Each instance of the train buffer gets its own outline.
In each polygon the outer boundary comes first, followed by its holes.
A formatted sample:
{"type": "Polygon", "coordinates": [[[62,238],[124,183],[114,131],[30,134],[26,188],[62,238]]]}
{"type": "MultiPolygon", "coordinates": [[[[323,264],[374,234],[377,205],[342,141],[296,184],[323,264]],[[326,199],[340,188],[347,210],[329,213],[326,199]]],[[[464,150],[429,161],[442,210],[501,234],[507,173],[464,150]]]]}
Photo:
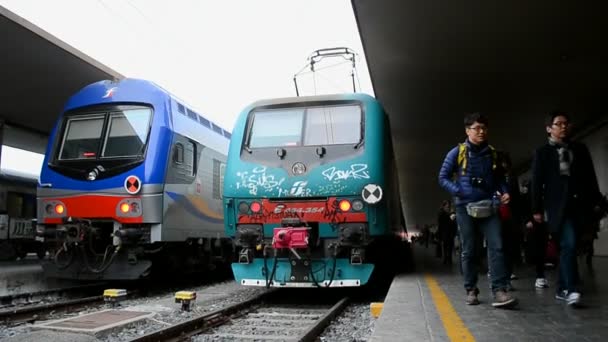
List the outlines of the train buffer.
{"type": "Polygon", "coordinates": [[[181,303],[181,309],[184,311],[190,311],[191,307],[194,303],[197,297],[196,292],[192,291],[179,291],[175,293],[175,302],[177,303],[181,303]]]}

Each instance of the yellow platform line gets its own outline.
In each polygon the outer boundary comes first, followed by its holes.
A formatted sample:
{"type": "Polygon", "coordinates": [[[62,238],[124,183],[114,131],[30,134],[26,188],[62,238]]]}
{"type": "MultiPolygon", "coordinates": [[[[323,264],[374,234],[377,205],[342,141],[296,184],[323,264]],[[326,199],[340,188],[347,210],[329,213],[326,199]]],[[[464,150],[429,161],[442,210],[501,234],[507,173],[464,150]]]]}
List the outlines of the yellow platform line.
{"type": "Polygon", "coordinates": [[[425,278],[435,305],[447,334],[450,341],[465,341],[470,342],[475,341],[475,339],[453,307],[446,293],[441,288],[436,280],[433,276],[426,274],[425,278]]]}

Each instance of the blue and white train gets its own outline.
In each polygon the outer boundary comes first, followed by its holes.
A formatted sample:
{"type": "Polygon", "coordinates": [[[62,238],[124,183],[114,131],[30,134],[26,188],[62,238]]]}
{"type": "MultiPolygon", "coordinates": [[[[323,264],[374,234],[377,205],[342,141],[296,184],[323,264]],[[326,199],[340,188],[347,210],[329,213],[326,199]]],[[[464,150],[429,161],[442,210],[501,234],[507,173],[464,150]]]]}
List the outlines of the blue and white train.
{"type": "Polygon", "coordinates": [[[71,97],[50,136],[37,193],[37,234],[52,244],[51,261],[44,265],[46,276],[73,279],[109,279],[132,280],[148,276],[153,270],[183,272],[215,268],[218,261],[228,259],[232,249],[230,241],[224,238],[222,200],[223,178],[230,133],[196,112],[165,90],[149,81],[133,79],[102,81],[86,86],[71,97]]]}

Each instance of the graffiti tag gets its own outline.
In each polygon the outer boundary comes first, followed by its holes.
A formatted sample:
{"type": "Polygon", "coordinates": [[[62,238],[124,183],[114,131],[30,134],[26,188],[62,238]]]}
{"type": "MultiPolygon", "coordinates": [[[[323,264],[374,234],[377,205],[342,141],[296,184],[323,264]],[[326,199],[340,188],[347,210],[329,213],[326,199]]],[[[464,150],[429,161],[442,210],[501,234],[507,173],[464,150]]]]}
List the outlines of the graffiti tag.
{"type": "Polygon", "coordinates": [[[351,179],[370,179],[367,169],[368,168],[367,164],[352,164],[349,170],[338,170],[334,167],[329,168],[323,171],[322,174],[328,181],[337,181],[351,179]]]}
{"type": "Polygon", "coordinates": [[[268,192],[272,192],[277,188],[285,181],[284,177],[280,179],[274,175],[268,175],[266,172],[266,167],[258,167],[249,172],[248,171],[242,172],[237,172],[237,177],[241,178],[236,185],[237,189],[244,188],[248,188],[251,195],[257,195],[259,188],[268,192]]]}

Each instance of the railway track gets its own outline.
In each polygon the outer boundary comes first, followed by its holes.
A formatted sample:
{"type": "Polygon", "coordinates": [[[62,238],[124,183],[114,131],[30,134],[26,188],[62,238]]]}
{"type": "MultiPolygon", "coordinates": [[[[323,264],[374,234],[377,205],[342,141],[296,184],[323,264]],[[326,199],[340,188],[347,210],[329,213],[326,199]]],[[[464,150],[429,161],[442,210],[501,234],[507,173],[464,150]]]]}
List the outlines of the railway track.
{"type": "Polygon", "coordinates": [[[330,304],[294,304],[276,303],[280,295],[279,291],[269,291],[251,299],[189,320],[145,335],[130,341],[134,342],[179,341],[187,340],[200,341],[269,341],[314,341],[323,331],[330,321],[345,309],[348,302],[348,298],[342,298],[330,304]]]}
{"type": "Polygon", "coordinates": [[[90,294],[96,292],[98,292],[106,287],[108,283],[92,283],[94,284],[78,285],[33,292],[15,294],[0,296],[0,310],[3,311],[8,308],[19,306],[24,306],[36,304],[63,297],[78,295],[81,297],[85,294],[90,294]]]}
{"type": "Polygon", "coordinates": [[[35,321],[43,319],[51,313],[55,313],[59,312],[68,313],[72,311],[77,311],[86,306],[95,304],[102,304],[104,300],[102,295],[66,300],[61,300],[56,302],[18,307],[2,310],[0,312],[0,322],[8,326],[21,324],[24,323],[32,323],[35,321]]]}

